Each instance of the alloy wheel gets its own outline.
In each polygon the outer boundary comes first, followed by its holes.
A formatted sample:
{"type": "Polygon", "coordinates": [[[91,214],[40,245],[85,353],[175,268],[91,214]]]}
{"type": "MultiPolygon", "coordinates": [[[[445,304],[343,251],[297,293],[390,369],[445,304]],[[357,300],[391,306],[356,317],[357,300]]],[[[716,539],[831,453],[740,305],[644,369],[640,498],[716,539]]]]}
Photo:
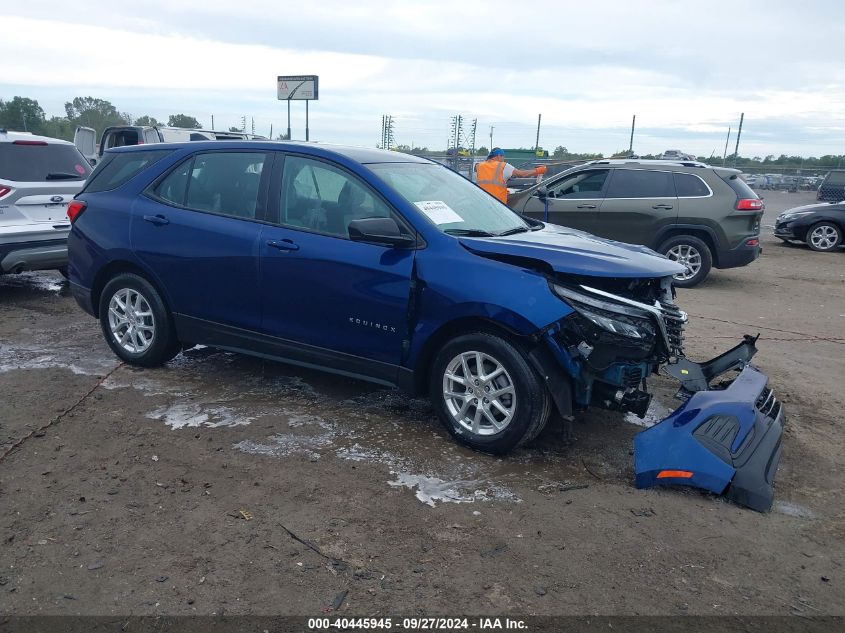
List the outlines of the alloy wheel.
{"type": "Polygon", "coordinates": [[[679,244],[670,248],[666,255],[671,259],[686,267],[686,271],[675,275],[673,278],[679,281],[686,281],[694,277],[698,274],[702,266],[702,257],[700,252],[695,247],[688,244],[679,244]]]}
{"type": "Polygon", "coordinates": [[[109,303],[108,315],[109,329],[114,339],[118,345],[128,352],[135,353],[145,352],[151,345],[155,337],[155,319],[150,305],[146,298],[136,290],[128,288],[123,288],[114,293],[109,303]]]}
{"type": "Polygon", "coordinates": [[[442,388],[448,411],[454,422],[473,434],[485,436],[498,434],[508,426],[513,418],[517,403],[515,387],[510,375],[501,363],[488,354],[476,351],[467,351],[456,356],[449,362],[444,373],[442,388]]]}
{"type": "Polygon", "coordinates": [[[815,228],[810,235],[810,240],[813,246],[819,250],[830,250],[836,245],[839,239],[839,235],[835,228],[829,225],[822,225],[815,228]]]}

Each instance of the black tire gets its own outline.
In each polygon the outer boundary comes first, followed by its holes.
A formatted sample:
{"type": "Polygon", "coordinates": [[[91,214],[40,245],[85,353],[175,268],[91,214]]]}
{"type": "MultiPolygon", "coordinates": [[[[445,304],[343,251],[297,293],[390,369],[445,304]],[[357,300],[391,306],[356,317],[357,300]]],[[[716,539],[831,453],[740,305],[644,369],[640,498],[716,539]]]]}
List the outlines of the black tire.
{"type": "Polygon", "coordinates": [[[831,222],[823,221],[815,224],[808,229],[805,238],[806,244],[813,250],[819,252],[831,252],[836,250],[843,241],[843,231],[841,227],[831,222]]]}
{"type": "MultiPolygon", "coordinates": [[[[142,367],[157,367],[172,359],[180,350],[180,345],[176,337],[172,318],[159,293],[145,278],[133,273],[122,273],[110,280],[101,293],[99,309],[99,318],[102,332],[107,343],[118,357],[126,363],[142,367]],[[113,323],[110,319],[110,304],[116,295],[126,297],[128,292],[131,297],[139,296],[141,300],[135,299],[138,309],[133,311],[125,323],[127,330],[120,324],[115,335],[112,331],[113,323]],[[136,324],[137,338],[130,336],[126,343],[140,349],[134,351],[122,346],[116,337],[119,333],[127,334],[130,320],[136,324]],[[135,317],[135,312],[150,316],[135,317]]],[[[118,304],[115,318],[122,309],[118,304]]]]}
{"type": "Polygon", "coordinates": [[[696,273],[690,277],[684,278],[675,277],[673,282],[676,287],[687,288],[693,287],[701,283],[708,275],[712,267],[712,255],[710,249],[706,243],[700,239],[693,236],[684,235],[674,237],[663,243],[657,251],[674,260],[678,261],[678,253],[669,253],[675,249],[693,249],[687,252],[697,253],[699,258],[700,264],[696,273]]]}
{"type": "MultiPolygon", "coordinates": [[[[432,366],[430,381],[430,395],[433,407],[444,426],[457,441],[474,449],[493,454],[502,455],[539,435],[548,420],[551,409],[551,399],[547,389],[520,349],[505,339],[489,333],[479,332],[460,336],[447,342],[437,354],[432,366]],[[515,399],[509,400],[507,394],[498,400],[508,410],[508,402],[512,402],[511,418],[499,431],[485,416],[477,427],[478,433],[473,431],[467,418],[476,418],[477,402],[494,417],[502,416],[501,410],[494,409],[492,402],[485,407],[485,382],[471,386],[479,391],[462,398],[476,401],[469,404],[464,418],[467,426],[463,426],[456,418],[459,411],[453,413],[449,407],[457,408],[459,400],[453,398],[448,401],[443,387],[447,370],[463,353],[481,353],[482,365],[490,370],[498,364],[505,371],[486,385],[494,391],[512,386],[515,399]]],[[[475,376],[478,362],[468,360],[470,372],[475,376]]],[[[459,384],[449,381],[455,391],[459,384]]],[[[479,417],[488,415],[482,411],[479,417]]]]}

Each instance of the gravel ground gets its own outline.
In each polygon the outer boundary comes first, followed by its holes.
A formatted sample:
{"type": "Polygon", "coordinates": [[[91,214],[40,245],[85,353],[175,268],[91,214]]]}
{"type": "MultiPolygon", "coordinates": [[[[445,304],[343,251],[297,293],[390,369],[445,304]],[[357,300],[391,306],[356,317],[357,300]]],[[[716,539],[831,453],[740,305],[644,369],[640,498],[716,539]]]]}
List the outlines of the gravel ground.
{"type": "MultiPolygon", "coordinates": [[[[750,267],[715,272],[701,288],[679,292],[679,304],[692,315],[688,335],[690,357],[704,360],[732,346],[745,333],[761,333],[757,361],[786,405],[788,417],[774,511],[762,515],[690,489],[635,490],[631,439],[641,428],[618,414],[594,413],[578,418],[575,441],[566,444],[554,424],[533,444],[502,460],[474,453],[452,443],[425,402],[363,383],[206,348],[191,349],[160,370],[139,370],[119,365],[102,340],[97,323],[78,309],[57,273],[0,277],[0,451],[25,441],[0,462],[0,612],[8,614],[343,614],[622,614],[817,615],[845,613],[842,425],[845,327],[845,253],[821,254],[781,244],[764,228],[764,255],[750,267]]],[[[812,201],[809,194],[769,194],[765,224],[785,208],[812,201]]],[[[658,379],[654,416],[675,407],[670,382],[658,379]]]]}

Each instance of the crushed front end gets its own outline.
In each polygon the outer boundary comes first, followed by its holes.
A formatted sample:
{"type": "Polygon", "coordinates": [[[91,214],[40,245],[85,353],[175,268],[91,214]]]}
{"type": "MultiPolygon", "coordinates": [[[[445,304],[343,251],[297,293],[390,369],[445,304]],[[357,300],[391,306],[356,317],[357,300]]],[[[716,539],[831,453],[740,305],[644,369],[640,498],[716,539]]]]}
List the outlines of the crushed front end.
{"type": "Polygon", "coordinates": [[[749,362],[756,351],[754,338],[748,337],[733,349],[705,363],[695,363],[685,358],[683,329],[688,316],[677,308],[670,277],[647,279],[618,279],[574,278],[570,276],[550,281],[551,289],[574,309],[573,313],[546,328],[542,334],[547,348],[571,380],[571,402],[575,408],[597,407],[645,415],[652,397],[647,388],[647,378],[663,370],[680,381],[678,396],[685,402],[668,417],[634,437],[636,485],[641,488],[657,485],[686,485],[702,488],[759,511],[769,510],[773,497],[772,481],[778,464],[784,412],[768,385],[768,378],[749,362]],[[733,379],[723,379],[727,373],[737,373],[733,379]]]}

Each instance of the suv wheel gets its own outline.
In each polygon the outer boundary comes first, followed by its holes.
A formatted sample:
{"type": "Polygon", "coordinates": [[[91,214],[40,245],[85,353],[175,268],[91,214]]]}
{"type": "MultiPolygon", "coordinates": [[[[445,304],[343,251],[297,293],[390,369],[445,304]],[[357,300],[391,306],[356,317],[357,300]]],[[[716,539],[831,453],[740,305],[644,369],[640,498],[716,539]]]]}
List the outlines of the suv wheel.
{"type": "Polygon", "coordinates": [[[503,338],[485,333],[475,333],[455,338],[447,343],[437,355],[433,364],[430,387],[432,403],[441,421],[450,433],[460,442],[475,449],[496,454],[504,454],[538,435],[548,420],[551,408],[551,401],[549,393],[521,351],[503,338]]]}
{"type": "Polygon", "coordinates": [[[696,286],[706,278],[712,268],[712,257],[709,247],[701,239],[691,236],[678,236],[667,241],[659,248],[659,252],[686,267],[686,271],[673,277],[675,286],[686,288],[696,286]]]}
{"type": "Polygon", "coordinates": [[[101,328],[107,342],[116,355],[129,364],[145,367],[156,367],[173,358],[179,351],[180,347],[175,335],[170,314],[156,289],[145,279],[135,274],[123,273],[112,279],[105,287],[100,297],[99,316],[101,328]]]}
{"type": "Polygon", "coordinates": [[[842,230],[836,225],[829,222],[821,222],[812,226],[806,234],[806,244],[813,250],[821,252],[827,252],[835,250],[842,241],[842,230]]]}

